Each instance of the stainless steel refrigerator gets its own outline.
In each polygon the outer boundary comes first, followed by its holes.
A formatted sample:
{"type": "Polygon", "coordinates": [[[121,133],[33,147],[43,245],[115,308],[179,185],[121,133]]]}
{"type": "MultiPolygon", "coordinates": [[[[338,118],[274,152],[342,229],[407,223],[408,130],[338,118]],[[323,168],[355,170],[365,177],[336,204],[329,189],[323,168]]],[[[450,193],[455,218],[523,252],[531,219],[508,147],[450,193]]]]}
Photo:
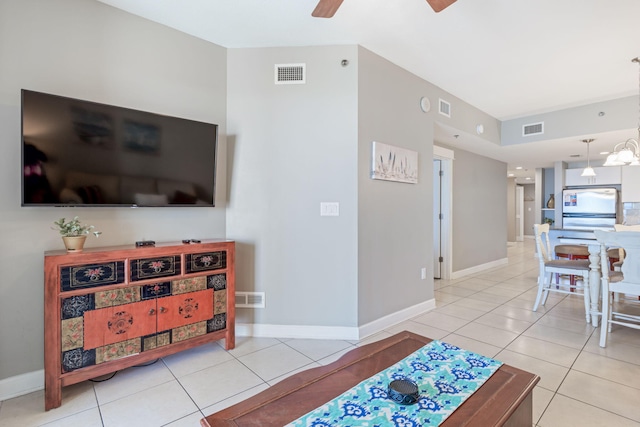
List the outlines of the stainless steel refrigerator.
{"type": "Polygon", "coordinates": [[[613,229],[616,222],[616,217],[618,205],[618,193],[616,188],[581,188],[579,189],[569,189],[563,190],[562,207],[563,211],[563,228],[588,230],[599,229],[613,229]]]}

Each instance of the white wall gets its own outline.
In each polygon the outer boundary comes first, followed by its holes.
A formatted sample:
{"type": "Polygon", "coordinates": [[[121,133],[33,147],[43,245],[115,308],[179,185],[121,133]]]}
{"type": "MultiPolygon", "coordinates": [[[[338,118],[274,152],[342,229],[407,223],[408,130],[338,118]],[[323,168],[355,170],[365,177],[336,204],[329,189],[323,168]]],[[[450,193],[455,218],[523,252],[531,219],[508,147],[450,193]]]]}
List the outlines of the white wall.
{"type": "Polygon", "coordinates": [[[226,168],[226,51],[220,47],[150,22],[94,1],[74,0],[41,1],[40,0],[0,1],[0,144],[3,154],[0,158],[2,177],[0,181],[0,269],[3,277],[0,285],[0,380],[43,369],[43,251],[63,248],[60,237],[50,227],[53,221],[64,216],[78,215],[104,232],[100,240],[88,239],[87,246],[105,246],[131,243],[144,238],[159,241],[178,241],[184,238],[204,238],[225,237],[226,168]],[[219,124],[219,158],[217,176],[216,208],[75,208],[20,208],[20,92],[23,88],[219,124]]]}

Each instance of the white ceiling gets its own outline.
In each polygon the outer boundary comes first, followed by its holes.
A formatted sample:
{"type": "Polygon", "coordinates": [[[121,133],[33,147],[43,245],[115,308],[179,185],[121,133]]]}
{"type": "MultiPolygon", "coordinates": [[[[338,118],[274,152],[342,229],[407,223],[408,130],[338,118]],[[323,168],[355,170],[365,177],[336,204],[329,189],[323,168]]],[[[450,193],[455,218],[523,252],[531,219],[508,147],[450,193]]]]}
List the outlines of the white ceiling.
{"type": "MultiPolygon", "coordinates": [[[[503,120],[638,94],[638,66],[630,60],[640,55],[640,0],[459,0],[440,13],[435,13],[424,0],[345,0],[335,16],[329,19],[310,17],[318,0],[98,0],[105,3],[228,48],[358,44],[382,56],[496,118],[503,120]]],[[[570,154],[581,154],[585,161],[586,149],[580,138],[596,138],[591,147],[591,159],[603,158],[599,151],[610,150],[614,143],[638,135],[632,130],[610,134],[577,136],[569,139],[499,147],[469,135],[452,136],[454,130],[438,127],[436,140],[476,152],[507,162],[510,170],[520,165],[531,171],[536,167],[547,167],[557,160],[574,161],[570,154]]]]}

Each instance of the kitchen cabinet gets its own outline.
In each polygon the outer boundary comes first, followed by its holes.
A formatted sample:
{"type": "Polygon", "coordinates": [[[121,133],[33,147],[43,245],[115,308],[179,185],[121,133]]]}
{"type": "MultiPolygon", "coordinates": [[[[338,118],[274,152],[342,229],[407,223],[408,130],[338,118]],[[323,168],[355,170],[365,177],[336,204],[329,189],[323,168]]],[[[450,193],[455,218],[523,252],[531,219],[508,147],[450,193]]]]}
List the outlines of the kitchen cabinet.
{"type": "Polygon", "coordinates": [[[231,350],[235,344],[235,245],[233,241],[218,240],[194,244],[162,244],[150,247],[121,247],[86,249],[82,252],[52,251],[45,253],[45,301],[44,305],[45,331],[45,410],[61,406],[61,388],[66,386],[146,362],[212,341],[224,339],[226,348],[231,350]]]}
{"type": "Polygon", "coordinates": [[[585,177],[581,176],[584,169],[583,168],[575,169],[565,169],[565,186],[571,187],[572,186],[592,186],[597,185],[597,186],[621,184],[622,180],[621,175],[621,166],[612,166],[610,167],[593,167],[596,176],[590,177],[585,177]]]}
{"type": "Polygon", "coordinates": [[[623,203],[628,202],[640,202],[640,166],[622,166],[622,173],[621,200],[623,203]]]}

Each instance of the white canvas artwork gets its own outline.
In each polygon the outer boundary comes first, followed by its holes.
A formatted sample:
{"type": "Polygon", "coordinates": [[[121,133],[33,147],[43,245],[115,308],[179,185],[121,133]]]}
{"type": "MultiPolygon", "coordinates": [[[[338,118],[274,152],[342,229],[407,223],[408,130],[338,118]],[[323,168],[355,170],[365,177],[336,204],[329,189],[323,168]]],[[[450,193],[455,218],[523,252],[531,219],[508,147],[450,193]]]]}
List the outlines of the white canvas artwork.
{"type": "Polygon", "coordinates": [[[372,144],[372,161],[371,178],[376,179],[410,183],[418,183],[418,152],[374,141],[372,144]]]}

